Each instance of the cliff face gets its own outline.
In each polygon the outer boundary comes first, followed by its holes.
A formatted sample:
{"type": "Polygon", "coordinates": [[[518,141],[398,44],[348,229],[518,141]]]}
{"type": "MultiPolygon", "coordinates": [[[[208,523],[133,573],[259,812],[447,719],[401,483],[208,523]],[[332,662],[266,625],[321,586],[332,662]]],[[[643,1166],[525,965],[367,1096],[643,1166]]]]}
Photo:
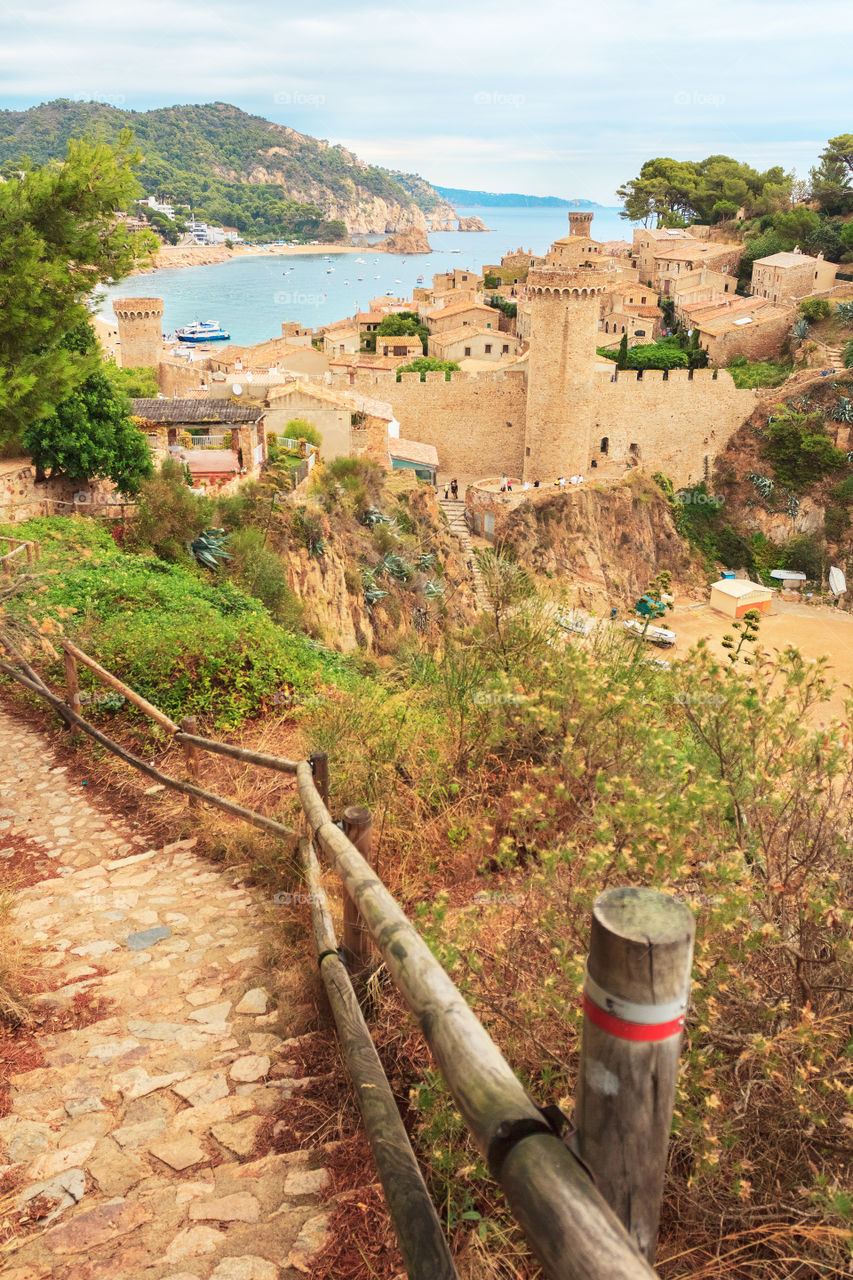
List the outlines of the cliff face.
{"type": "Polygon", "coordinates": [[[668,570],[680,592],[701,596],[706,579],[688,547],[676,532],[668,502],[654,483],[637,475],[623,485],[605,489],[592,486],[553,494],[519,506],[508,519],[505,541],[515,549],[520,561],[537,572],[551,576],[577,597],[573,603],[599,609],[632,604],[661,570],[668,570]]]}
{"type": "MultiPolygon", "coordinates": [[[[375,566],[381,555],[370,532],[351,518],[336,514],[321,517],[326,543],[323,555],[311,555],[304,547],[292,548],[281,553],[290,586],[303,603],[303,621],[311,633],[330,647],[346,653],[359,649],[372,656],[395,653],[403,640],[417,636],[438,639],[446,627],[474,621],[474,601],[471,578],[463,561],[458,542],[450,533],[431,488],[418,484],[408,472],[394,472],[385,480],[379,506],[393,515],[395,498],[416,524],[417,547],[434,552],[441,567],[442,597],[431,600],[424,594],[423,583],[437,571],[418,572],[408,585],[382,574],[376,582],[388,594],[369,609],[363,596],[362,573],[365,566],[375,566]]],[[[399,554],[413,562],[414,547],[405,543],[398,546],[399,554]]]]}
{"type": "Polygon", "coordinates": [[[392,236],[388,239],[382,247],[386,252],[398,254],[409,255],[428,253],[432,251],[428,238],[425,232],[419,229],[412,229],[392,236]]]}
{"type": "Polygon", "coordinates": [[[484,222],[477,216],[458,217],[458,230],[461,232],[484,232],[490,230],[484,222]]]}

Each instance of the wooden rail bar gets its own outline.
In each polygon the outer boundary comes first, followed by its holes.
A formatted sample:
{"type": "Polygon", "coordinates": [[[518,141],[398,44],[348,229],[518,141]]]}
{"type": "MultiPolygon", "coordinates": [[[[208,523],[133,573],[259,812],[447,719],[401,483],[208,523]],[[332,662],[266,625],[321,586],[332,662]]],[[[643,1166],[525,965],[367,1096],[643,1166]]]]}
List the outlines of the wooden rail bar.
{"type": "Polygon", "coordinates": [[[439,1220],[404,1127],[395,1100],[344,964],[337,955],[337,941],[321,879],[319,864],[310,841],[300,840],[300,852],[310,899],[313,928],[324,983],[346,1061],[383,1188],[385,1198],[409,1280],[458,1280],[458,1274],[439,1220]]]}
{"type": "Polygon", "coordinates": [[[167,788],[195,797],[260,829],[287,839],[295,839],[297,835],[295,831],[276,821],[193,785],[179,781],[163,773],[123,748],[72,710],[69,705],[53,694],[43,685],[26,677],[7,662],[0,660],[0,671],[45,699],[69,723],[75,725],[118,757],[167,788]]]}
{"type": "Polygon", "coordinates": [[[154,706],[77,647],[69,640],[62,638],[60,643],[65,652],[71,654],[77,662],[86,666],[104,683],[116,690],[171,734],[179,732],[179,726],[164,713],[154,706]]]}
{"type": "MultiPolygon", "coordinates": [[[[199,772],[199,748],[187,740],[182,743],[187,774],[194,784],[198,782],[199,772]]],[[[193,716],[183,717],[180,723],[183,735],[193,735],[197,728],[197,719],[193,716]]],[[[190,807],[198,807],[198,801],[193,797],[189,798],[190,807]]]]}
{"type": "MultiPolygon", "coordinates": [[[[355,964],[362,968],[370,962],[372,949],[370,935],[361,918],[357,906],[351,897],[345,893],[343,907],[343,944],[345,951],[355,964]]],[[[372,816],[369,809],[359,806],[350,806],[343,812],[343,830],[370,867],[375,867],[375,858],[372,842],[372,816]]]]}
{"type": "Polygon", "coordinates": [[[200,749],[219,754],[253,765],[296,776],[297,762],[219,742],[182,730],[175,735],[175,740],[184,744],[190,744],[200,749]]]}
{"type": "Polygon", "coordinates": [[[648,1280],[653,1272],[570,1150],[547,1129],[541,1114],[490,1037],[403,912],[343,832],[334,823],[315,786],[311,766],[306,761],[297,768],[298,792],[311,829],[323,846],[367,924],[394,981],[419,1024],[474,1139],[504,1189],[512,1209],[550,1280],[648,1280]]]}

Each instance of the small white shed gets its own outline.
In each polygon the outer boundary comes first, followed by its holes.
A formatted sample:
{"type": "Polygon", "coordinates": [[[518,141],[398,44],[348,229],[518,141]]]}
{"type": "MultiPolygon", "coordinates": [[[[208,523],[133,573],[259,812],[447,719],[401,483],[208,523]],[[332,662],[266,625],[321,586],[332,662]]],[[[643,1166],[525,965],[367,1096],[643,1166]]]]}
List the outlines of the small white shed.
{"type": "Polygon", "coordinates": [[[772,590],[761,585],[745,579],[722,579],[711,585],[710,600],[711,608],[732,618],[740,618],[747,612],[754,609],[760,612],[769,612],[773,596],[772,590]]]}

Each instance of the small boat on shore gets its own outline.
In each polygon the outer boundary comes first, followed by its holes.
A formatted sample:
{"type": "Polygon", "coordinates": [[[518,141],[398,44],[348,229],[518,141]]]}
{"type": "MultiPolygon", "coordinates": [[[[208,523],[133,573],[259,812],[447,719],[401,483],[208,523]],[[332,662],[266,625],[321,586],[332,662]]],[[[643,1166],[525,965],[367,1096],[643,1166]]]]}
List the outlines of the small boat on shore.
{"type": "Polygon", "coordinates": [[[207,321],[196,321],[175,331],[179,341],[186,343],[199,343],[211,341],[226,341],[230,339],[230,333],[223,329],[217,322],[207,321]]]}

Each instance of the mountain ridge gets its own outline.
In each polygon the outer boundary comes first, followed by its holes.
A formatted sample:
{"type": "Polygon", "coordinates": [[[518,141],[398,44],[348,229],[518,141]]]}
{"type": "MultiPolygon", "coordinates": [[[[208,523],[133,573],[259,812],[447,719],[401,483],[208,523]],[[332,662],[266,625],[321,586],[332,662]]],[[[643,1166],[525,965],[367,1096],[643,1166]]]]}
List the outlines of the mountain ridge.
{"type": "Polygon", "coordinates": [[[138,112],[102,103],[58,99],[19,111],[0,110],[0,167],[7,172],[26,158],[39,165],[62,157],[70,137],[93,137],[112,141],[129,126],[143,157],[138,173],[146,194],[167,196],[212,222],[236,227],[247,239],[294,235],[333,239],[355,234],[381,234],[427,228],[422,205],[454,212],[444,199],[419,175],[403,175],[405,187],[391,172],[365,162],[347,149],[242,111],[228,103],[187,104],[138,112]]]}
{"type": "Polygon", "coordinates": [[[569,199],[553,196],[546,197],[526,195],[519,193],[499,193],[450,187],[433,184],[435,191],[455,205],[462,205],[468,207],[531,207],[572,208],[602,210],[611,207],[585,199],[569,199]]]}

